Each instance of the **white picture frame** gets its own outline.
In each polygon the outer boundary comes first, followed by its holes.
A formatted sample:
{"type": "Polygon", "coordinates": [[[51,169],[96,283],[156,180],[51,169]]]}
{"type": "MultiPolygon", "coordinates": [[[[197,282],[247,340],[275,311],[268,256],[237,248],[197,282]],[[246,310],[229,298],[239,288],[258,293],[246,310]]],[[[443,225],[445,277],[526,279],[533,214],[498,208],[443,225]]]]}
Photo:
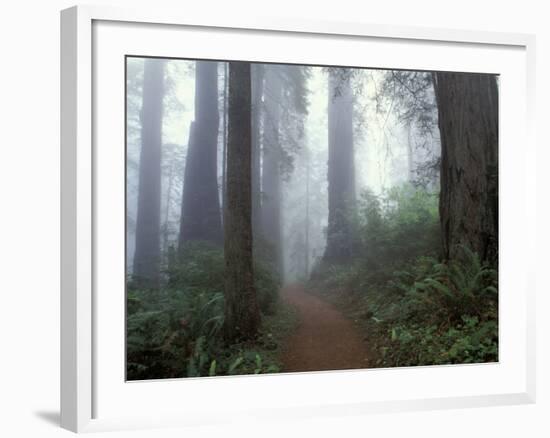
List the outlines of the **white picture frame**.
{"type": "MultiPolygon", "coordinates": [[[[97,181],[114,181],[120,177],[115,166],[107,166],[104,156],[96,155],[97,139],[102,137],[96,125],[101,119],[102,98],[96,87],[103,70],[94,64],[106,50],[105,37],[116,50],[125,51],[116,27],[128,25],[134,33],[142,27],[158,33],[184,29],[201,32],[205,36],[233,32],[236,38],[296,38],[317,45],[324,38],[334,38],[337,44],[385,43],[395,45],[406,43],[412,47],[437,46],[444,51],[449,43],[466,54],[478,50],[502,53],[502,65],[509,64],[517,69],[514,100],[520,100],[521,116],[516,131],[504,131],[505,138],[523,139],[516,160],[501,161],[503,182],[500,193],[534,204],[535,182],[535,146],[532,122],[534,118],[534,36],[530,35],[377,25],[362,23],[314,22],[295,18],[284,19],[248,17],[228,21],[223,17],[190,15],[188,11],[136,10],[105,7],[78,6],[61,11],[61,410],[61,427],[77,432],[213,423],[249,417],[265,418],[352,414],[528,403],[535,401],[535,338],[534,279],[527,261],[519,262],[512,278],[517,294],[504,308],[501,342],[510,342],[508,352],[518,347],[514,354],[518,358],[506,373],[498,374],[508,366],[505,359],[489,369],[483,365],[463,366],[456,373],[449,367],[416,367],[416,371],[392,370],[331,372],[255,377],[235,377],[208,379],[188,379],[186,390],[220,394],[222,400],[232,391],[242,391],[243,406],[224,411],[221,406],[209,406],[208,398],[197,401],[193,411],[176,406],[169,410],[159,404],[134,415],[132,410],[115,412],[116,406],[110,407],[108,415],[98,415],[102,410],[101,394],[105,393],[106,355],[97,354],[105,344],[97,323],[117,328],[123,325],[124,313],[103,319],[106,300],[97,300],[98,284],[105,286],[111,279],[99,269],[104,251],[97,238],[103,231],[97,207],[103,200],[97,181]],[[491,384],[475,392],[467,388],[446,393],[444,388],[419,397],[417,391],[388,390],[389,396],[363,397],[353,391],[365,380],[405,382],[418,379],[459,379],[487,380],[486,375],[497,376],[491,384]],[[246,406],[245,396],[252,396],[260,391],[273,391],[287,384],[296,389],[296,404],[286,403],[275,395],[268,407],[256,402],[246,406]],[[515,162],[518,167],[514,187],[506,182],[511,173],[506,170],[515,162]],[[111,27],[104,36],[93,27],[106,22],[111,27]],[[518,323],[513,337],[506,328],[513,318],[518,323]],[[119,323],[103,322],[114,317],[120,318],[119,323]],[[328,390],[317,392],[324,384],[328,390]]],[[[524,208],[500,210],[509,219],[501,234],[502,251],[522,244],[526,249],[535,243],[535,219],[524,208]],[[514,239],[515,224],[526,223],[522,243],[514,239]]],[[[147,382],[145,387],[131,382],[131,398],[151,399],[171,390],[183,382],[147,382]]],[[[485,55],[476,60],[484,71],[500,73],[498,60],[493,63],[485,55]]],[[[298,52],[284,55],[271,48],[273,59],[282,60],[281,56],[303,56],[298,52]]],[[[152,55],[154,43],[139,54],[152,55]]],[[[208,48],[195,47],[191,57],[208,48]]],[[[124,344],[124,339],[113,336],[113,343],[124,344]]],[[[249,60],[263,60],[250,51],[249,60]]],[[[450,66],[460,69],[460,59],[450,66]]],[[[170,56],[168,48],[158,56],[170,56]]],[[[115,81],[122,89],[125,82],[115,81]]]]}

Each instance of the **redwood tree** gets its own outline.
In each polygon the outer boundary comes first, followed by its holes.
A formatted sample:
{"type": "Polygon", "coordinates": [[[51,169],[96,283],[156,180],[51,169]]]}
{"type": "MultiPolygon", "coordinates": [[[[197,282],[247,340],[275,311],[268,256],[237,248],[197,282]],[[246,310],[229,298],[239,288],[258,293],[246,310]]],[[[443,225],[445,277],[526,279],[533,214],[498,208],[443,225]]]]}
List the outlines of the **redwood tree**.
{"type": "Polygon", "coordinates": [[[441,172],[440,211],[444,258],[451,259],[460,256],[461,246],[466,246],[478,253],[483,260],[496,262],[498,257],[498,91],[496,75],[436,72],[433,76],[438,108],[441,143],[441,172]]]}
{"type": "Polygon", "coordinates": [[[262,223],[262,237],[272,246],[273,254],[273,263],[278,273],[282,271],[281,198],[281,167],[282,147],[280,139],[280,127],[282,92],[283,87],[281,75],[284,66],[275,65],[267,68],[265,83],[266,91],[264,128],[263,133],[262,170],[262,203],[261,207],[262,223]]]}
{"type": "Polygon", "coordinates": [[[262,103],[264,88],[264,66],[261,64],[253,64],[251,67],[251,103],[252,143],[252,218],[253,230],[255,234],[260,230],[261,217],[261,125],[262,103]]]}
{"type": "Polygon", "coordinates": [[[222,229],[217,176],[217,146],[219,122],[218,99],[218,63],[210,61],[196,61],[195,99],[195,118],[191,125],[187,152],[182,199],[182,210],[179,241],[180,249],[187,241],[194,240],[208,241],[222,244],[222,229]]]}
{"type": "Polygon", "coordinates": [[[158,286],[160,270],[160,213],[161,191],[161,157],[164,81],[164,60],[147,59],[144,63],[143,96],[141,115],[141,149],[139,165],[139,176],[138,199],[136,226],[136,241],[133,268],[134,277],[142,287],[154,287],[158,286]]]}
{"type": "Polygon", "coordinates": [[[352,253],[352,219],[355,200],[355,186],[353,130],[353,97],[351,87],[351,71],[347,69],[331,68],[329,72],[328,131],[328,146],[329,150],[328,167],[328,206],[329,210],[327,234],[327,244],[323,260],[330,262],[340,262],[348,260],[352,253]]]}
{"type": "Polygon", "coordinates": [[[250,62],[229,62],[228,136],[227,155],[227,207],[224,212],[225,304],[224,337],[229,341],[249,339],[256,335],[260,322],[260,314],[254,285],[253,262],[251,169],[252,134],[251,129],[251,77],[250,62]]]}

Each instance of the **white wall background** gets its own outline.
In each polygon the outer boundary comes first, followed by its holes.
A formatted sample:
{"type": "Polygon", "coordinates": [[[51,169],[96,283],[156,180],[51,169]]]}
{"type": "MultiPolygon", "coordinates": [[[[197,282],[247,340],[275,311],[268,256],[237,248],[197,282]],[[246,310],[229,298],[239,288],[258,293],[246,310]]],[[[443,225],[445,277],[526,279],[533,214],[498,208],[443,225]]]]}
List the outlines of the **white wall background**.
{"type": "MultiPolygon", "coordinates": [[[[33,437],[68,436],[69,432],[58,429],[59,379],[59,47],[59,10],[74,4],[70,0],[28,0],[19,2],[4,2],[0,18],[0,238],[0,435],[7,437],[33,437]]],[[[215,10],[227,17],[238,14],[292,16],[326,20],[355,21],[511,32],[537,33],[537,122],[539,134],[538,169],[539,186],[538,205],[538,254],[534,259],[538,272],[538,401],[536,405],[319,419],[271,424],[237,425],[223,428],[207,427],[194,429],[111,433],[106,436],[212,436],[260,436],[264,437],[295,436],[343,437],[370,436],[475,437],[479,436],[512,437],[524,436],[537,437],[550,436],[550,383],[548,378],[550,345],[548,341],[550,300],[546,280],[550,239],[545,225],[550,223],[548,200],[549,177],[547,169],[550,153],[545,133],[550,114],[546,100],[550,98],[548,83],[550,76],[550,29],[543,1],[531,0],[515,2],[468,0],[397,0],[374,2],[347,0],[324,2],[317,0],[279,0],[270,3],[244,0],[191,2],[156,0],[153,5],[162,7],[198,8],[205,11],[215,10]]],[[[95,1],[99,4],[148,5],[144,0],[95,1]]]]}

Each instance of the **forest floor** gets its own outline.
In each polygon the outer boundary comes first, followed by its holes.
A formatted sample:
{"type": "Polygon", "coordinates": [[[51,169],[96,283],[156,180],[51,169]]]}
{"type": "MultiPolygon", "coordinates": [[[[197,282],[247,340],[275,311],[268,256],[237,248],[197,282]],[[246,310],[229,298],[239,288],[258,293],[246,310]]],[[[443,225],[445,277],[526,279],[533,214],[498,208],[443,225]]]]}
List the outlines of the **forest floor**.
{"type": "Polygon", "coordinates": [[[281,294],[283,299],[297,310],[298,314],[299,324],[294,333],[288,338],[282,355],[283,372],[315,371],[330,370],[355,369],[368,367],[368,358],[367,347],[362,337],[350,320],[334,307],[321,299],[306,292],[302,285],[290,285],[282,289],[281,294]]]}

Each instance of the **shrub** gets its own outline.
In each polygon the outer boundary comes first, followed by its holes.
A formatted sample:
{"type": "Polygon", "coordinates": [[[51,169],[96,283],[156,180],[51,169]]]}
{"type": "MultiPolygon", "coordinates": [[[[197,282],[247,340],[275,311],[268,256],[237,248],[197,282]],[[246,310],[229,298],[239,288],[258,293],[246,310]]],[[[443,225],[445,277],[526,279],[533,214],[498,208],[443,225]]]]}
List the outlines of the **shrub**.
{"type": "Polygon", "coordinates": [[[168,279],[168,288],[181,287],[196,289],[213,290],[223,293],[224,281],[224,263],[223,250],[219,247],[207,242],[196,241],[187,243],[176,257],[172,257],[167,269],[168,279]]]}
{"type": "Polygon", "coordinates": [[[312,290],[322,290],[327,297],[343,307],[363,327],[371,345],[377,366],[400,366],[494,361],[498,359],[498,278],[496,269],[480,261],[480,257],[465,246],[459,259],[444,263],[438,260],[440,239],[437,195],[405,185],[389,191],[380,197],[368,192],[363,193],[356,231],[360,245],[353,261],[344,266],[321,266],[310,283],[312,290]]]}
{"type": "Polygon", "coordinates": [[[399,366],[456,363],[488,362],[498,360],[498,284],[495,270],[479,262],[478,256],[465,248],[465,256],[460,260],[444,264],[430,258],[420,258],[405,271],[396,272],[393,279],[386,284],[385,293],[372,292],[364,298],[365,305],[371,312],[367,325],[376,339],[380,366],[399,366]]]}
{"type": "Polygon", "coordinates": [[[431,271],[423,274],[422,278],[416,278],[408,287],[401,285],[410,300],[415,304],[416,308],[435,316],[441,313],[440,317],[444,316],[455,322],[459,322],[464,314],[477,316],[482,319],[496,318],[496,307],[498,295],[497,271],[487,265],[480,262],[479,256],[471,251],[466,247],[462,247],[463,256],[458,260],[453,260],[448,263],[433,263],[431,271]]]}
{"type": "Polygon", "coordinates": [[[128,307],[127,326],[127,347],[128,373],[130,379],[177,377],[185,370],[185,365],[191,358],[199,341],[213,347],[219,344],[218,335],[223,324],[223,295],[219,293],[186,289],[165,291],[154,298],[149,290],[128,290],[128,301],[133,303],[132,313],[128,307]]]}
{"type": "Polygon", "coordinates": [[[360,203],[360,213],[357,239],[361,242],[359,256],[369,269],[378,269],[397,264],[410,260],[422,255],[437,254],[440,242],[438,210],[438,194],[431,193],[416,189],[408,184],[392,189],[383,196],[377,196],[368,190],[363,193],[360,203]]]}
{"type": "Polygon", "coordinates": [[[263,314],[269,315],[273,313],[279,297],[278,290],[279,292],[279,284],[276,278],[264,263],[260,262],[256,262],[254,268],[255,285],[256,289],[259,307],[263,314]]]}
{"type": "MultiPolygon", "coordinates": [[[[253,357],[246,352],[253,346],[246,345],[228,346],[224,344],[221,334],[224,317],[224,260],[221,248],[202,242],[194,242],[186,245],[180,254],[171,253],[166,271],[167,280],[166,285],[157,290],[145,290],[137,288],[129,281],[127,291],[127,375],[130,380],[155,378],[208,376],[213,375],[264,372],[272,368],[273,358],[266,359],[265,354],[255,350],[253,357]]],[[[260,308],[264,314],[273,314],[277,308],[278,283],[265,264],[255,263],[255,278],[260,308]]]]}

